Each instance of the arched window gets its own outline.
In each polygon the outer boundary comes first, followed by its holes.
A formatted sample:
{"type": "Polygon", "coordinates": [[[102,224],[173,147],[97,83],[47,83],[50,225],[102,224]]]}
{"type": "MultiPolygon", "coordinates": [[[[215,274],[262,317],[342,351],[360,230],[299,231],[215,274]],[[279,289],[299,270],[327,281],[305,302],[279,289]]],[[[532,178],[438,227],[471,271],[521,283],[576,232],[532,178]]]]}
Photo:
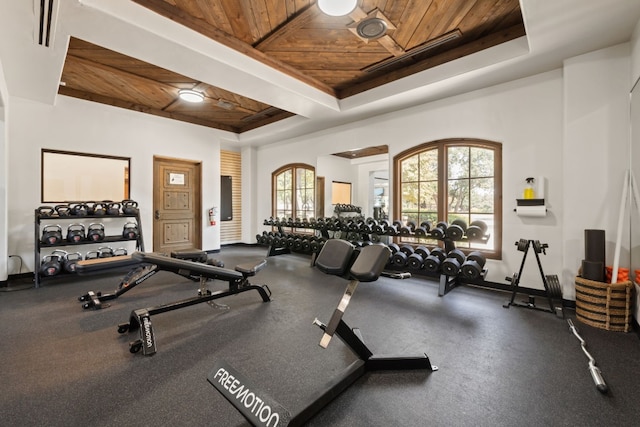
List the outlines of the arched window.
{"type": "MultiPolygon", "coordinates": [[[[447,139],[422,144],[394,156],[394,217],[404,223],[412,221],[419,225],[424,221],[430,221],[433,225],[440,221],[452,222],[457,219],[463,220],[468,224],[479,219],[487,224],[488,241],[482,243],[467,241],[456,242],[456,247],[483,251],[488,258],[501,259],[502,238],[502,162],[501,157],[502,147],[500,143],[475,139],[447,139]]],[[[436,244],[436,240],[402,237],[401,242],[420,244],[436,244]]]]}
{"type": "Polygon", "coordinates": [[[310,218],[314,216],[315,208],[315,167],[304,164],[290,164],[282,167],[272,173],[272,212],[274,217],[283,218],[310,218]]]}

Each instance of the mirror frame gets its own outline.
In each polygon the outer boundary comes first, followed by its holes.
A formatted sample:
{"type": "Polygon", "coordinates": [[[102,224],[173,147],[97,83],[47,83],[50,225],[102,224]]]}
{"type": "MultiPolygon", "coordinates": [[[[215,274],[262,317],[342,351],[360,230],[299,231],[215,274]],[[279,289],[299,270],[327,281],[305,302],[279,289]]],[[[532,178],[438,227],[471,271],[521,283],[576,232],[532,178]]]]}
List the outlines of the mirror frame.
{"type": "MultiPolygon", "coordinates": [[[[43,148],[41,151],[41,169],[40,173],[41,187],[41,203],[61,203],[73,201],[102,200],[122,200],[130,198],[130,189],[131,159],[127,157],[76,152],[48,149],[43,148]],[[59,197],[52,197],[48,188],[45,178],[50,173],[52,168],[61,169],[59,164],[51,164],[51,159],[47,158],[47,154],[52,154],[65,156],[69,156],[69,163],[81,162],[85,159],[90,158],[96,158],[106,160],[113,160],[119,162],[126,162],[122,186],[123,190],[122,197],[103,197],[103,195],[95,195],[98,197],[79,197],[78,194],[64,194],[63,200],[55,200],[59,197]]],[[[67,180],[78,182],[87,179],[86,175],[79,174],[73,175],[74,167],[63,167],[61,172],[67,180]]],[[[111,179],[113,179],[109,170],[100,170],[92,169],[92,175],[101,176],[107,176],[111,179]]]]}

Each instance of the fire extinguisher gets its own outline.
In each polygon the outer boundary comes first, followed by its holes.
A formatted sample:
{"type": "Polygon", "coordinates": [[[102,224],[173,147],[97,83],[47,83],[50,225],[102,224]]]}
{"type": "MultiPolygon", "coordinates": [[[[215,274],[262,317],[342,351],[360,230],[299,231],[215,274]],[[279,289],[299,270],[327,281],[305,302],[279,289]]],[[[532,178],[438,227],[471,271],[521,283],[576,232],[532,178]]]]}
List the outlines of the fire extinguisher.
{"type": "Polygon", "coordinates": [[[215,226],[216,224],[215,217],[215,213],[216,209],[214,208],[210,208],[209,211],[209,221],[211,226],[215,226]]]}

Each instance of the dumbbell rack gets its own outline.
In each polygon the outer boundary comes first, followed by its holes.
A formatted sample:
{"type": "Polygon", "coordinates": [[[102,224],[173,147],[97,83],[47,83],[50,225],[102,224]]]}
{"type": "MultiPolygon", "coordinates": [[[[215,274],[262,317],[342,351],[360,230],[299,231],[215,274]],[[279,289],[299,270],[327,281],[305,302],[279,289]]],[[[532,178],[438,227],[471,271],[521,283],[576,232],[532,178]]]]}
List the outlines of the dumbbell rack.
{"type": "Polygon", "coordinates": [[[562,298],[562,293],[558,278],[554,275],[545,275],[543,269],[539,255],[540,252],[546,255],[547,244],[542,244],[536,240],[529,240],[521,239],[515,243],[519,251],[524,252],[522,261],[518,272],[511,277],[506,277],[506,280],[510,282],[512,287],[512,294],[510,300],[502,306],[507,309],[511,306],[520,307],[554,313],[559,317],[564,318],[564,314],[561,306],[557,307],[554,305],[553,298],[562,298]],[[534,248],[533,249],[544,288],[541,295],[547,299],[549,308],[537,306],[535,302],[535,296],[530,294],[527,301],[521,303],[515,302],[516,295],[520,290],[519,286],[527,255],[530,248],[534,248]]]}
{"type": "Polygon", "coordinates": [[[42,212],[41,208],[36,208],[34,216],[34,236],[35,240],[34,251],[34,283],[36,288],[40,288],[41,280],[56,276],[43,276],[41,273],[42,249],[52,249],[68,247],[77,247],[82,245],[97,244],[103,245],[115,242],[133,242],[134,240],[125,238],[121,235],[107,235],[100,241],[83,240],[76,243],[69,242],[63,233],[62,242],[53,244],[46,244],[41,241],[43,227],[47,225],[60,225],[57,223],[82,223],[99,222],[108,219],[135,220],[137,224],[137,238],[135,239],[135,246],[136,250],[144,251],[144,244],[141,221],[139,211],[134,214],[126,214],[121,212],[117,215],[60,215],[56,213],[46,214],[42,212]]]}

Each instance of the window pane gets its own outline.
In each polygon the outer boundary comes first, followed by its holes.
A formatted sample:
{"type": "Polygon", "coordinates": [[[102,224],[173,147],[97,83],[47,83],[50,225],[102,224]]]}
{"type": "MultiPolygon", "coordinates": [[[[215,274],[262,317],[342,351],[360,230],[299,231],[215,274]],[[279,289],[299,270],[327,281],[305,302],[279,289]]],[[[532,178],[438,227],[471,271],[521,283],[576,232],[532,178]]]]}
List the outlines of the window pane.
{"type": "Polygon", "coordinates": [[[419,156],[415,155],[401,162],[401,170],[402,168],[401,177],[401,182],[414,182],[418,180],[418,162],[419,156]]]}
{"type": "Polygon", "coordinates": [[[464,213],[469,212],[469,180],[463,179],[458,180],[449,180],[448,185],[448,212],[457,212],[464,213]]]}
{"type": "Polygon", "coordinates": [[[476,147],[472,147],[470,155],[470,169],[471,177],[490,177],[494,176],[494,152],[493,150],[476,147]]]}
{"type": "Polygon", "coordinates": [[[402,183],[402,211],[418,211],[418,190],[419,184],[415,182],[408,183],[402,183]]]}
{"type": "Polygon", "coordinates": [[[478,213],[494,213],[494,178],[480,178],[471,180],[471,212],[478,213]]]}
{"type": "Polygon", "coordinates": [[[437,181],[430,181],[428,182],[421,182],[419,185],[420,192],[419,195],[419,205],[420,211],[427,211],[434,212],[437,218],[437,206],[438,192],[437,181]]]}
{"type": "Polygon", "coordinates": [[[478,243],[470,242],[470,247],[480,249],[488,249],[490,250],[495,248],[495,242],[494,238],[495,232],[495,224],[494,215],[485,214],[481,215],[473,214],[470,218],[470,222],[477,221],[483,221],[487,224],[487,229],[486,233],[489,237],[487,244],[481,243],[483,242],[478,243]]]}
{"type": "Polygon", "coordinates": [[[421,181],[434,180],[438,180],[438,163],[437,150],[432,149],[419,154],[419,178],[421,181]]]}
{"type": "Polygon", "coordinates": [[[448,161],[448,178],[451,179],[465,178],[469,177],[469,147],[450,147],[447,149],[448,161]]]}

